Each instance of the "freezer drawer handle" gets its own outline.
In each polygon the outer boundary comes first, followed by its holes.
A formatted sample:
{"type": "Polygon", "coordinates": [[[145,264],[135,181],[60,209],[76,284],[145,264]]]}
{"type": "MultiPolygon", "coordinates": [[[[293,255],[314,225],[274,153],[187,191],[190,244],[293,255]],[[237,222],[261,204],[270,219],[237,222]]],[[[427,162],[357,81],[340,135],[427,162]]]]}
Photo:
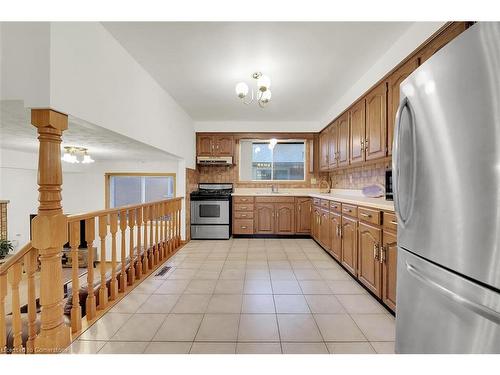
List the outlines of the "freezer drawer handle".
{"type": "Polygon", "coordinates": [[[500,324],[500,313],[488,307],[470,300],[452,291],[435,281],[423,274],[414,266],[406,262],[406,267],[409,273],[416,278],[436,291],[444,295],[451,300],[461,305],[491,321],[497,324],[500,324]]]}

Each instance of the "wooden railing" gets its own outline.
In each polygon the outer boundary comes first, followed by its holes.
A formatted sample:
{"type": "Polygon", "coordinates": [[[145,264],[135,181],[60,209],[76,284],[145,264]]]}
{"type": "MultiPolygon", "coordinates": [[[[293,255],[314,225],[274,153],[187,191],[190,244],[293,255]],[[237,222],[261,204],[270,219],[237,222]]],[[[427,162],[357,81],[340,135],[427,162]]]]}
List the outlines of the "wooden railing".
{"type": "MultiPolygon", "coordinates": [[[[71,247],[72,277],[70,282],[66,283],[68,292],[63,301],[72,308],[65,312],[67,324],[71,326],[71,331],[74,337],[128,292],[131,287],[139,283],[170,256],[181,244],[181,197],[161,201],[149,203],[68,216],[69,242],[71,247]],[[82,279],[79,263],[81,221],[84,222],[87,257],[86,281],[82,279]],[[98,277],[94,272],[95,259],[91,250],[96,243],[99,249],[98,277]],[[85,302],[80,301],[86,296],[85,302]]],[[[30,242],[0,266],[0,353],[34,353],[48,351],[37,348],[36,342],[41,326],[40,295],[48,288],[59,288],[63,290],[64,285],[41,284],[39,279],[39,252],[30,242]]],[[[53,347],[51,351],[57,352],[65,348],[53,347]]]]}
{"type": "Polygon", "coordinates": [[[63,214],[61,190],[62,185],[61,148],[62,132],[68,128],[68,115],[49,109],[31,109],[31,122],[37,129],[39,143],[38,162],[38,212],[31,225],[32,240],[0,267],[0,353],[51,353],[63,351],[79,333],[117,302],[135,285],[151,273],[181,245],[181,198],[69,216],[63,214]],[[83,219],[88,253],[86,280],[81,278],[79,264],[80,224],[83,219]],[[72,273],[71,282],[66,283],[63,277],[62,264],[63,247],[69,240],[71,248],[72,273]],[[100,249],[98,276],[94,275],[94,243],[100,249]]]}

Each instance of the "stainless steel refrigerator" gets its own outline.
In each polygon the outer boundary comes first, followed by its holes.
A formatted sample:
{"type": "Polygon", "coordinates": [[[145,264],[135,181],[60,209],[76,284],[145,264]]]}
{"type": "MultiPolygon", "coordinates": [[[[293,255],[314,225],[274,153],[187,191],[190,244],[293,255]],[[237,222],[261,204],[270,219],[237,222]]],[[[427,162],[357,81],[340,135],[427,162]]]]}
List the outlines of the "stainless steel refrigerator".
{"type": "Polygon", "coordinates": [[[398,256],[396,334],[396,353],[500,353],[500,23],[477,23],[460,35],[422,65],[400,85],[401,102],[396,119],[393,159],[393,181],[395,206],[398,219],[398,256]]]}

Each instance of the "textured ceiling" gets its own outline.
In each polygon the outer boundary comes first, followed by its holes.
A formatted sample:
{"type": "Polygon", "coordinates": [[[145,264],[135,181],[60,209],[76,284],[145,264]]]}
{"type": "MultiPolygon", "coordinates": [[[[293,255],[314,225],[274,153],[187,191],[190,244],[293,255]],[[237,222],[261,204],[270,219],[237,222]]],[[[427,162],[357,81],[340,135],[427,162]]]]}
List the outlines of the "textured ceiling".
{"type": "Polygon", "coordinates": [[[387,50],[408,28],[412,23],[408,22],[104,22],[104,26],[118,41],[157,81],[186,111],[196,121],[319,121],[335,103],[387,50]],[[244,106],[235,95],[235,84],[242,81],[252,84],[251,74],[259,70],[271,77],[272,102],[264,110],[255,105],[244,106]]]}
{"type": "MultiPolygon", "coordinates": [[[[62,146],[74,146],[85,147],[97,162],[101,160],[124,161],[128,160],[143,161],[176,160],[175,157],[163,151],[100,127],[70,116],[68,128],[63,134],[62,146]]],[[[33,153],[38,153],[38,141],[35,127],[30,124],[30,114],[29,109],[24,108],[22,101],[0,101],[0,147],[4,148],[33,153]]]]}

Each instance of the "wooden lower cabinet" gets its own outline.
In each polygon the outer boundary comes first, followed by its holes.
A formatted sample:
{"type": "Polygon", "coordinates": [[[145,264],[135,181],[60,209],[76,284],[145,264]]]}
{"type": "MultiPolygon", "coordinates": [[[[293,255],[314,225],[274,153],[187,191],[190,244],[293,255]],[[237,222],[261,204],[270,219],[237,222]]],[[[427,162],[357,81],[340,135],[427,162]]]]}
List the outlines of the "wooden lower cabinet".
{"type": "Polygon", "coordinates": [[[315,240],[319,242],[319,238],[320,218],[321,214],[320,213],[320,208],[316,206],[314,206],[311,219],[311,228],[312,236],[315,240]]]}
{"type": "Polygon", "coordinates": [[[274,203],[256,203],[254,212],[255,228],[255,234],[274,234],[275,230],[274,209],[274,203]]]}
{"type": "Polygon", "coordinates": [[[336,213],[331,212],[330,215],[330,253],[333,257],[339,261],[341,261],[342,251],[341,222],[341,215],[336,213]]]}
{"type": "Polygon", "coordinates": [[[357,264],[357,219],[346,216],[342,216],[341,222],[342,234],[342,253],[341,262],[344,267],[350,272],[356,276],[357,264]]]}
{"type": "Polygon", "coordinates": [[[295,234],[295,203],[275,203],[275,234],[295,234]]]}
{"type": "Polygon", "coordinates": [[[319,241],[324,248],[328,250],[330,249],[330,241],[331,243],[330,234],[330,227],[329,214],[329,210],[325,209],[321,209],[320,212],[319,235],[319,241]]]}
{"type": "Polygon", "coordinates": [[[396,232],[389,231],[384,228],[382,239],[382,249],[381,253],[382,261],[382,292],[381,299],[388,307],[395,311],[396,305],[396,296],[397,262],[397,237],[396,232]]]}
{"type": "Polygon", "coordinates": [[[360,222],[358,232],[358,279],[373,293],[380,298],[381,296],[381,274],[380,251],[380,246],[382,239],[382,231],[381,229],[363,222],[360,222]]]}
{"type": "Polygon", "coordinates": [[[311,218],[312,208],[312,202],[310,198],[299,198],[301,197],[295,199],[295,205],[296,209],[295,216],[295,230],[297,234],[307,234],[311,233],[311,226],[312,222],[311,218]]]}

